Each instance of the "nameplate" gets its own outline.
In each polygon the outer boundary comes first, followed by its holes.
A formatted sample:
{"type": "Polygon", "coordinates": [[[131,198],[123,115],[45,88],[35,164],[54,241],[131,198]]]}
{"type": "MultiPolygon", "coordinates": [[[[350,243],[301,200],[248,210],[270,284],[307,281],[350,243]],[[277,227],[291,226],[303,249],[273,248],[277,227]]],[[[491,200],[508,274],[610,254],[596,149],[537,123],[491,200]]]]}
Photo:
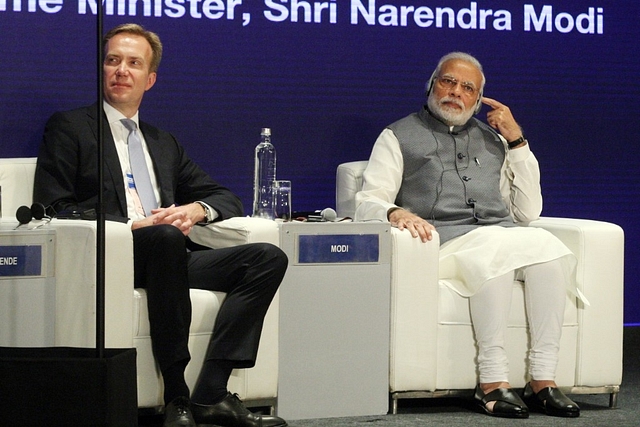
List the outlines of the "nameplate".
{"type": "Polygon", "coordinates": [[[379,238],[378,234],[336,234],[332,235],[298,235],[298,263],[374,263],[379,261],[379,238]]]}
{"type": "Polygon", "coordinates": [[[23,245],[19,246],[0,246],[0,277],[21,276],[40,276],[42,273],[42,246],[38,245],[23,245]]]}

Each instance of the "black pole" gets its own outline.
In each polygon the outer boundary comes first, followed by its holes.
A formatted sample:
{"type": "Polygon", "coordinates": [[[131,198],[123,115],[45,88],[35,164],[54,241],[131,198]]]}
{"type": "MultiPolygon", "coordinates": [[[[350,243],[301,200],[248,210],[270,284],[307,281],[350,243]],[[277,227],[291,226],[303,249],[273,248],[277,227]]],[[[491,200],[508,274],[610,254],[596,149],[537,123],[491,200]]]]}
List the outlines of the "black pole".
{"type": "Polygon", "coordinates": [[[104,100],[103,83],[104,79],[103,72],[104,52],[102,44],[103,32],[103,8],[102,1],[97,1],[97,79],[98,101],[98,151],[97,155],[98,167],[98,186],[97,226],[96,269],[96,345],[97,357],[104,358],[105,340],[105,217],[103,205],[103,193],[104,171],[103,163],[104,145],[104,108],[103,104],[104,100]]]}

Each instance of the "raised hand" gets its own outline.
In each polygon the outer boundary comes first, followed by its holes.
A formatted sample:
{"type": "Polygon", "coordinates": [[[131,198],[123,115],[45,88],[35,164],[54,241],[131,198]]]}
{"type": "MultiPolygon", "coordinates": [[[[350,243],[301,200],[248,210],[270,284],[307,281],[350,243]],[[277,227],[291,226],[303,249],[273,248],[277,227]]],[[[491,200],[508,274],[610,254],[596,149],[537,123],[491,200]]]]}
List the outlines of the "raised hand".
{"type": "Polygon", "coordinates": [[[509,108],[505,105],[491,98],[483,97],[482,102],[492,108],[487,114],[487,120],[488,124],[498,131],[507,141],[512,141],[516,140],[522,136],[522,130],[514,118],[509,108]]]}

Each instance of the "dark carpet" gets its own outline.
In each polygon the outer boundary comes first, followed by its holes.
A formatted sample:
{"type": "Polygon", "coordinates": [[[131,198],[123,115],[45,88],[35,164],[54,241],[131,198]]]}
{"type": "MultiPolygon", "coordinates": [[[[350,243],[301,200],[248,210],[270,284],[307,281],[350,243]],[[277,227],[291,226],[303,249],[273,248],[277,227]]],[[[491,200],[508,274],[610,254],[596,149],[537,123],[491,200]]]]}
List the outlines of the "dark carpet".
{"type": "MultiPolygon", "coordinates": [[[[369,427],[458,426],[462,427],[477,426],[519,426],[527,427],[548,426],[565,426],[640,427],[640,327],[624,327],[624,364],[623,379],[616,408],[609,408],[609,396],[601,394],[595,395],[572,395],[571,397],[581,408],[581,417],[573,419],[557,418],[535,413],[525,420],[501,419],[484,415],[477,411],[471,399],[453,398],[423,399],[407,399],[399,401],[398,415],[390,415],[362,417],[330,418],[307,420],[289,420],[289,427],[313,427],[354,426],[369,427]]],[[[140,426],[147,427],[162,426],[162,419],[158,416],[140,416],[140,426]]]]}

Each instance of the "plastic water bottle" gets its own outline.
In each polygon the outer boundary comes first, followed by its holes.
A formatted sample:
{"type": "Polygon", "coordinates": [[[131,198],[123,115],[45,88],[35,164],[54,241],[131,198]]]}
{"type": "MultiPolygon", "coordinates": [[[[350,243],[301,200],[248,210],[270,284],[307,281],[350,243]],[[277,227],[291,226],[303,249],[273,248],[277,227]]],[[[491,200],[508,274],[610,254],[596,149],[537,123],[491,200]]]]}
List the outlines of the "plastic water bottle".
{"type": "Polygon", "coordinates": [[[261,133],[261,142],[256,146],[255,151],[254,188],[253,216],[270,219],[274,219],[272,188],[272,184],[276,177],[276,151],[271,142],[271,132],[270,128],[262,128],[261,133]]]}

